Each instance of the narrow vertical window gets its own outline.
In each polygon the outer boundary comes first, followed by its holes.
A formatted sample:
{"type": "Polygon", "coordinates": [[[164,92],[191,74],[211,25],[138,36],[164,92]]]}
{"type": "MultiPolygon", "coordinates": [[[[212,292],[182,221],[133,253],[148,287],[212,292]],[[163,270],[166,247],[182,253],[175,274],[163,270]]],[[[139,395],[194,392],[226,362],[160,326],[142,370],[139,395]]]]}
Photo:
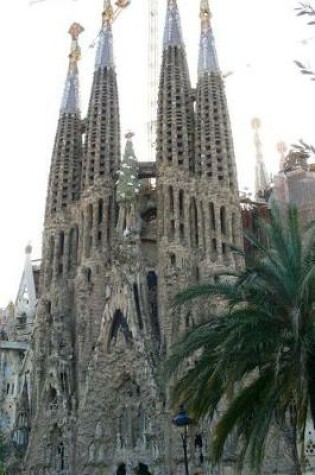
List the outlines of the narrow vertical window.
{"type": "Polygon", "coordinates": [[[181,188],[179,191],[179,212],[180,218],[184,218],[184,192],[181,188]]]}
{"type": "Polygon", "coordinates": [[[210,221],[211,230],[215,231],[216,230],[215,213],[214,203],[211,202],[209,205],[209,209],[210,221]]]}
{"type": "Polygon", "coordinates": [[[199,244],[198,220],[196,201],[195,198],[192,198],[190,204],[190,227],[191,245],[196,248],[199,244]]]}
{"type": "Polygon", "coordinates": [[[151,325],[153,334],[158,342],[160,342],[161,335],[160,334],[160,326],[158,316],[158,279],[157,275],[154,271],[150,271],[147,275],[147,280],[149,296],[150,314],[151,325]]]}
{"type": "Polygon", "coordinates": [[[76,227],[71,229],[70,231],[69,238],[69,252],[68,265],[70,277],[73,277],[76,269],[77,264],[78,242],[78,230],[77,225],[76,227]]]}
{"type": "Polygon", "coordinates": [[[102,224],[103,220],[103,201],[101,198],[98,203],[98,223],[99,225],[102,224]]]}
{"type": "Polygon", "coordinates": [[[237,236],[236,221],[236,216],[235,212],[233,212],[232,217],[232,240],[233,244],[235,244],[237,240],[237,236]]]}
{"type": "Polygon", "coordinates": [[[140,299],[138,286],[135,282],[133,285],[133,289],[135,305],[137,314],[139,329],[142,330],[143,330],[143,321],[142,316],[140,303],[140,299]]]}
{"type": "Polygon", "coordinates": [[[112,212],[113,200],[112,196],[110,196],[108,202],[108,207],[107,214],[108,212],[107,230],[107,240],[109,244],[111,239],[112,220],[112,212]]]}
{"type": "Polygon", "coordinates": [[[169,196],[169,200],[170,212],[173,213],[174,213],[174,198],[173,187],[171,186],[169,186],[168,190],[169,196]]]}
{"type": "Polygon", "coordinates": [[[227,229],[226,220],[226,210],[225,206],[222,206],[220,209],[220,214],[221,230],[222,234],[226,234],[227,229]]]}

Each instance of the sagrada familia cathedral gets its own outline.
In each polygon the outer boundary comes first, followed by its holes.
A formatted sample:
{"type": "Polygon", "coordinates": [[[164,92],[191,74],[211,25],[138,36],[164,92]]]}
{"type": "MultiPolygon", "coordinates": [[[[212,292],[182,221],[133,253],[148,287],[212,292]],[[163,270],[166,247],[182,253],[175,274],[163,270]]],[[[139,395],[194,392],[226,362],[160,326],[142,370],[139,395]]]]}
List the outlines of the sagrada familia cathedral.
{"type": "MultiPolygon", "coordinates": [[[[117,72],[114,61],[112,24],[113,10],[110,0],[105,0],[100,37],[96,55],[93,84],[86,118],[82,119],[79,102],[79,36],[83,28],[75,23],[70,30],[72,40],[69,65],[52,157],[46,204],[41,268],[30,263],[31,246],[26,249],[26,262],[16,306],[14,338],[2,339],[0,350],[7,355],[1,359],[1,371],[5,378],[1,388],[2,407],[15,413],[5,422],[11,427],[16,451],[11,473],[29,475],[180,475],[184,473],[182,442],[178,429],[172,425],[172,411],[169,399],[169,384],[163,376],[163,361],[176,339],[199,320],[192,308],[174,309],[171,302],[178,291],[199,281],[213,278],[217,270],[243,265],[230,251],[229,243],[242,248],[242,219],[231,129],[224,85],[217,57],[208,0],[200,0],[201,31],[197,86],[191,86],[177,0],[167,0],[157,112],[157,150],[155,162],[137,162],[131,133],[127,134],[124,153],[120,148],[121,140],[117,72]],[[14,379],[9,369],[15,354],[24,356],[22,371],[23,378],[14,379]],[[31,336],[26,330],[31,323],[31,336]]],[[[220,467],[212,467],[208,449],[211,432],[209,420],[189,428],[188,454],[190,474],[234,474],[233,440],[220,467]]],[[[288,474],[287,467],[277,467],[276,451],[263,474],[279,473],[288,474]]],[[[271,452],[278,450],[274,442],[271,452]]]]}

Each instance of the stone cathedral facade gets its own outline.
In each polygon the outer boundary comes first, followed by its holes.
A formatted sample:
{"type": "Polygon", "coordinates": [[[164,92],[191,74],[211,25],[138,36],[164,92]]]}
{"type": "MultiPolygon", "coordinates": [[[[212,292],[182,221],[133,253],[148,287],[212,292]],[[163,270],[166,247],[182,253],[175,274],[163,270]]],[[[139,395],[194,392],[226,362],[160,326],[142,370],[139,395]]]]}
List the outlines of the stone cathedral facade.
{"type": "MultiPolygon", "coordinates": [[[[124,153],[120,149],[121,139],[117,71],[114,63],[112,26],[113,10],[109,0],[105,0],[93,81],[87,115],[83,120],[79,106],[79,82],[78,63],[80,56],[78,39],[83,27],[75,23],[70,30],[72,40],[69,66],[52,157],[46,205],[40,292],[32,344],[32,379],[27,400],[29,439],[20,473],[31,475],[120,475],[128,474],[181,475],[184,469],[180,434],[172,426],[167,382],[163,378],[163,359],[178,336],[198,321],[193,309],[174,310],[171,305],[174,296],[180,289],[210,277],[218,269],[239,265],[229,249],[229,242],[240,247],[242,241],[238,187],[232,137],[225,93],[215,47],[208,0],[200,0],[201,31],[197,86],[192,88],[182,34],[179,10],[176,0],[166,1],[166,16],[157,111],[157,162],[137,162],[131,133],[127,134],[124,153]]],[[[206,423],[204,428],[190,428],[189,459],[191,474],[212,473],[207,448],[209,433],[206,423]]],[[[231,473],[228,459],[223,474],[231,473]]]]}

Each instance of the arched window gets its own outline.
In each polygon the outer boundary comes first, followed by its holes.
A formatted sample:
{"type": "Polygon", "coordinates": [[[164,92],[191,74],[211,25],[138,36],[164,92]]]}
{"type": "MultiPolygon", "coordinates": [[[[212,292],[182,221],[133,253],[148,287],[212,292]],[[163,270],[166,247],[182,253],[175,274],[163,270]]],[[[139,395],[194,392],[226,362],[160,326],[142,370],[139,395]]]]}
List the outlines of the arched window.
{"type": "Polygon", "coordinates": [[[203,250],[206,251],[206,224],[204,208],[203,202],[201,200],[200,204],[201,218],[201,222],[202,238],[202,242],[203,250]]]}
{"type": "Polygon", "coordinates": [[[191,245],[196,248],[199,244],[198,220],[196,201],[195,198],[191,198],[190,205],[190,229],[191,245]]]}
{"type": "Polygon", "coordinates": [[[168,189],[169,197],[169,202],[170,212],[173,213],[174,213],[174,198],[173,187],[171,186],[170,185],[168,189]]]}
{"type": "Polygon", "coordinates": [[[98,222],[97,237],[97,241],[98,245],[100,245],[102,241],[102,232],[103,214],[103,201],[101,198],[98,202],[98,222]]]}
{"type": "Polygon", "coordinates": [[[126,473],[126,465],[124,464],[120,464],[118,467],[116,474],[117,475],[126,475],[127,471],[126,473]]]}
{"type": "Polygon", "coordinates": [[[86,239],[86,257],[90,257],[90,254],[92,245],[93,235],[92,237],[93,221],[93,208],[92,204],[90,204],[87,209],[87,220],[86,239]]]}
{"type": "Polygon", "coordinates": [[[227,229],[226,218],[226,210],[225,206],[222,206],[220,209],[220,214],[221,230],[222,234],[226,234],[227,229]]]}
{"type": "Polygon", "coordinates": [[[151,475],[151,472],[149,472],[148,466],[142,463],[139,463],[137,470],[137,475],[151,475]]]}
{"type": "Polygon", "coordinates": [[[98,224],[100,225],[103,221],[103,200],[101,199],[99,199],[98,206],[98,224]]]}
{"type": "Polygon", "coordinates": [[[237,228],[236,215],[234,211],[232,214],[232,240],[233,244],[235,244],[237,240],[237,228]]]}
{"type": "Polygon", "coordinates": [[[216,230],[215,213],[214,203],[211,202],[209,205],[209,209],[210,225],[211,230],[215,231],[216,230]]]}
{"type": "Polygon", "coordinates": [[[158,214],[158,218],[160,222],[160,228],[161,226],[163,236],[166,234],[165,227],[164,205],[165,201],[164,191],[164,187],[162,186],[159,187],[160,192],[158,192],[158,208],[159,212],[158,214]]]}
{"type": "Polygon", "coordinates": [[[119,333],[120,332],[124,335],[125,339],[128,343],[132,338],[132,334],[130,330],[128,325],[127,320],[122,313],[120,309],[117,309],[114,314],[112,325],[109,338],[109,343],[116,340],[119,333]]]}
{"type": "Polygon", "coordinates": [[[51,279],[52,279],[54,263],[55,243],[54,237],[51,236],[49,240],[48,251],[48,257],[46,265],[47,277],[47,285],[50,285],[51,279]]]}
{"type": "Polygon", "coordinates": [[[77,264],[78,242],[78,230],[77,226],[70,230],[69,237],[69,254],[68,265],[70,277],[74,276],[77,264]]]}
{"type": "Polygon", "coordinates": [[[53,410],[57,408],[57,402],[58,404],[57,397],[57,392],[55,388],[50,385],[49,389],[48,390],[48,405],[49,409],[53,410]]]}
{"type": "Polygon", "coordinates": [[[138,319],[139,329],[142,330],[143,330],[143,321],[141,311],[140,301],[138,285],[135,282],[133,285],[133,290],[135,305],[138,319]]]}
{"type": "Polygon", "coordinates": [[[60,383],[62,392],[65,393],[69,392],[69,382],[68,375],[66,371],[62,371],[60,374],[60,383]]]}
{"type": "Polygon", "coordinates": [[[111,239],[111,235],[113,216],[113,209],[112,211],[113,204],[113,200],[112,196],[110,196],[108,201],[107,214],[107,241],[109,244],[111,239]]]}
{"type": "Polygon", "coordinates": [[[87,210],[88,229],[90,231],[93,227],[93,205],[91,204],[89,204],[87,210]]]}
{"type": "Polygon", "coordinates": [[[179,191],[179,214],[181,219],[184,218],[184,192],[181,188],[179,191]]]}
{"type": "Polygon", "coordinates": [[[59,467],[57,467],[61,470],[64,470],[65,466],[64,453],[64,443],[61,441],[58,445],[58,457],[59,467]]]}
{"type": "Polygon", "coordinates": [[[211,241],[211,255],[212,261],[215,261],[217,256],[217,241],[214,237],[211,241]]]}
{"type": "Polygon", "coordinates": [[[153,334],[158,342],[160,342],[160,326],[158,316],[158,279],[157,275],[154,271],[150,271],[147,275],[147,280],[149,296],[150,314],[151,325],[153,334]]]}
{"type": "Polygon", "coordinates": [[[174,253],[170,253],[169,255],[170,261],[171,266],[174,267],[176,266],[176,255],[174,253]]]}
{"type": "Polygon", "coordinates": [[[58,255],[58,275],[61,275],[63,272],[63,265],[64,247],[64,241],[65,239],[64,232],[60,232],[59,236],[58,255]]]}

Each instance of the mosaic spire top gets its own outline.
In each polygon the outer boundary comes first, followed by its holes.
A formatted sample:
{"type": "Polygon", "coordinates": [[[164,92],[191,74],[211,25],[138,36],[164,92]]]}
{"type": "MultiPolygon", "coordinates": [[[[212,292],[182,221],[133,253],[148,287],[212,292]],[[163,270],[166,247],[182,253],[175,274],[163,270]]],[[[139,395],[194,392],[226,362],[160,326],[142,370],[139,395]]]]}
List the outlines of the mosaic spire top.
{"type": "Polygon", "coordinates": [[[208,0],[201,0],[200,8],[201,30],[200,46],[199,53],[198,76],[202,76],[205,72],[219,72],[219,66],[215,44],[215,42],[211,24],[211,13],[208,0]]]}
{"type": "Polygon", "coordinates": [[[95,66],[95,70],[106,68],[114,68],[113,43],[112,24],[114,17],[114,12],[113,8],[111,4],[111,0],[104,0],[104,7],[102,15],[102,27],[99,36],[98,46],[96,56],[95,66]]]}
{"type": "Polygon", "coordinates": [[[167,0],[167,8],[165,25],[164,36],[164,48],[167,48],[169,46],[184,46],[181,24],[179,12],[176,0],[167,0]]]}
{"type": "Polygon", "coordinates": [[[69,57],[69,65],[67,77],[62,101],[61,108],[61,113],[74,113],[79,112],[80,108],[79,89],[79,83],[78,62],[81,57],[81,50],[78,41],[79,36],[85,30],[81,25],[77,23],[73,23],[69,29],[69,33],[72,39],[70,52],[69,57]]]}

